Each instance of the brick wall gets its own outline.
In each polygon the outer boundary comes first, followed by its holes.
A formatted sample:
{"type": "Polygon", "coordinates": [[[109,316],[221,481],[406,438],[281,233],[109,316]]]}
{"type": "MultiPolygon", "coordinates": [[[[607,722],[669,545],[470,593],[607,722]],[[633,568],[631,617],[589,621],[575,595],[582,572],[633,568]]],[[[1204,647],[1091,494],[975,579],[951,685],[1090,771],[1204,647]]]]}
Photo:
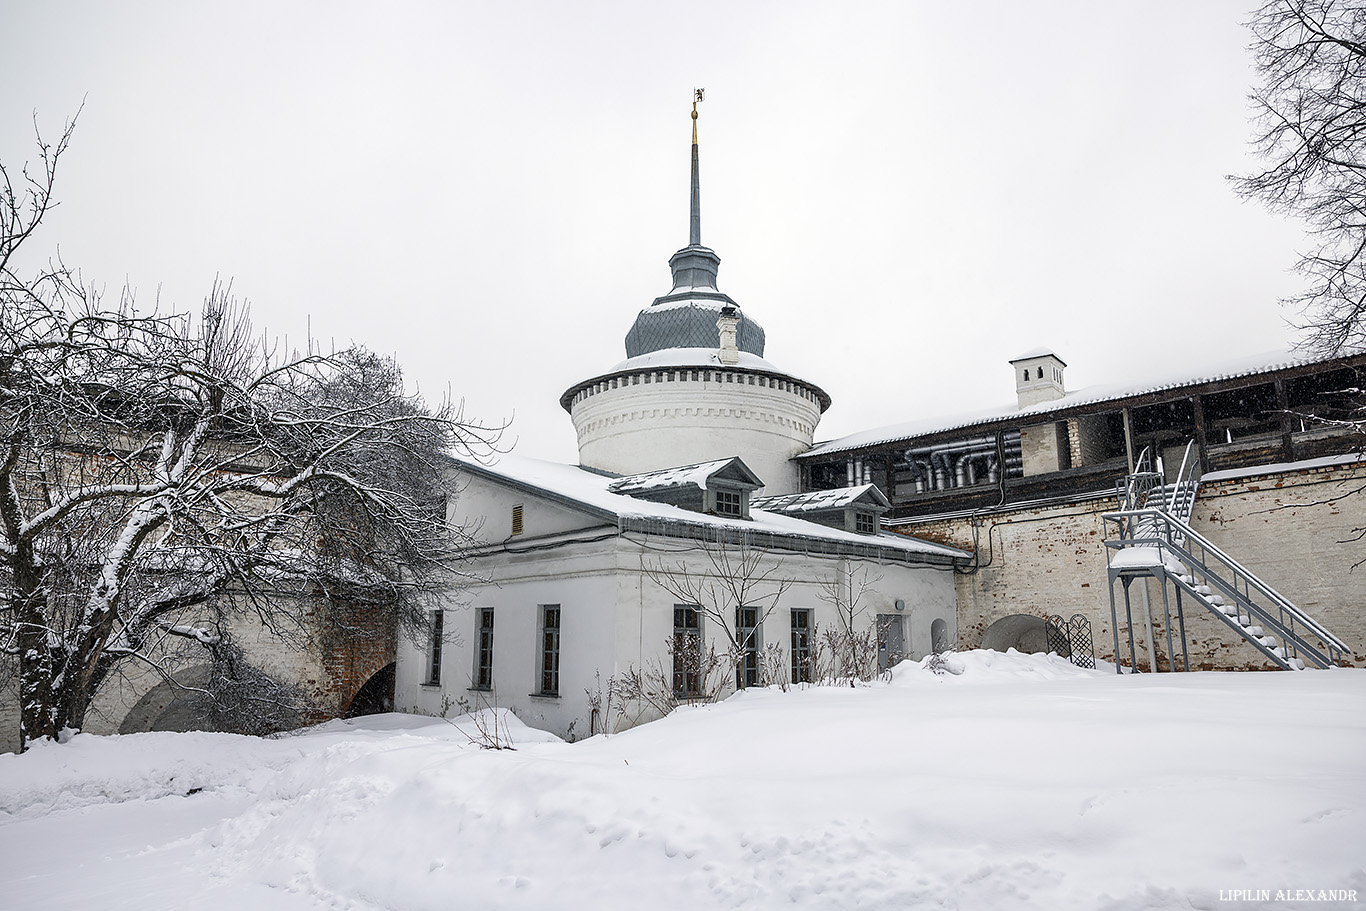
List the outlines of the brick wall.
{"type": "MultiPolygon", "coordinates": [[[[1359,593],[1366,565],[1353,573],[1353,564],[1366,558],[1366,540],[1352,541],[1354,529],[1366,527],[1366,494],[1349,494],[1366,482],[1366,466],[1306,470],[1203,484],[1192,521],[1196,528],[1351,646],[1357,666],[1366,665],[1366,597],[1359,593]]],[[[960,648],[976,648],[989,625],[1011,615],[1084,614],[1092,623],[1097,658],[1114,659],[1101,513],[1115,508],[1113,497],[1041,507],[1003,510],[974,518],[942,519],[902,526],[909,534],[975,550],[980,564],[975,573],[957,576],[960,648]]],[[[1187,600],[1185,615],[1192,667],[1227,669],[1266,666],[1258,653],[1213,616],[1187,600]]],[[[1161,587],[1149,582],[1149,607],[1156,627],[1155,646],[1159,667],[1167,666],[1161,587]]],[[[1137,582],[1131,593],[1140,665],[1148,663],[1137,582]]],[[[1115,585],[1121,623],[1121,655],[1127,655],[1121,586],[1115,585]]],[[[1176,626],[1175,603],[1169,586],[1169,606],[1176,626]]],[[[1179,639],[1173,631],[1173,647],[1179,655],[1179,639]]]]}
{"type": "Polygon", "coordinates": [[[325,607],[329,614],[320,639],[320,660],[322,679],[309,681],[325,718],[344,715],[357,691],[377,672],[396,659],[396,626],[392,619],[369,607],[333,600],[325,607]]]}

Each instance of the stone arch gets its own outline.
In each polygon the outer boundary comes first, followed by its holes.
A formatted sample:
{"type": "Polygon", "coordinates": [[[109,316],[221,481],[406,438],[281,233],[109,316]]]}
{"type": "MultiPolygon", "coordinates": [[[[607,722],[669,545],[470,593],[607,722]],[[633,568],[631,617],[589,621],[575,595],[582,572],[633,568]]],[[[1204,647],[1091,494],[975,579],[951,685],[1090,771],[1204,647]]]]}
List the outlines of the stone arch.
{"type": "Polygon", "coordinates": [[[997,620],[984,633],[981,647],[1003,652],[1010,648],[1027,653],[1043,653],[1047,651],[1046,623],[1042,618],[1030,615],[1016,614],[997,620]]]}
{"type": "Polygon", "coordinates": [[[360,687],[352,698],[343,715],[347,718],[390,712],[394,711],[394,699],[396,662],[391,661],[379,669],[360,687]]]}
{"type": "Polygon", "coordinates": [[[194,665],[175,674],[175,682],[162,680],[140,698],[127,713],[119,725],[118,733],[123,734],[157,731],[169,731],[180,732],[212,729],[194,698],[194,693],[184,688],[201,686],[208,678],[208,665],[194,665]]]}

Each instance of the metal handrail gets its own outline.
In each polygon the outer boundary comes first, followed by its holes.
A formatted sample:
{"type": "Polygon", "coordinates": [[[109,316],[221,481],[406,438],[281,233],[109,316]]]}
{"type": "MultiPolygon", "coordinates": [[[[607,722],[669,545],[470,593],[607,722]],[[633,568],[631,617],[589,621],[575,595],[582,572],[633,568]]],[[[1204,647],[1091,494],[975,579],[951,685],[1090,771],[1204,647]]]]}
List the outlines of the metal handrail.
{"type": "MultiPolygon", "coordinates": [[[[1317,635],[1324,643],[1343,652],[1349,651],[1345,643],[1324,628],[1282,595],[1183,521],[1159,510],[1124,510],[1103,515],[1103,520],[1119,523],[1122,537],[1105,541],[1107,549],[1117,551],[1133,546],[1157,546],[1167,548],[1197,564],[1205,571],[1206,580],[1213,582],[1273,626],[1283,626],[1282,621],[1269,615],[1246,594],[1237,591],[1236,582],[1240,581],[1249,589],[1255,589],[1283,612],[1317,635]],[[1186,547],[1173,544],[1177,535],[1198,544],[1203,552],[1212,555],[1223,564],[1235,578],[1235,584],[1231,585],[1186,547]],[[1159,524],[1168,526],[1166,536],[1138,539],[1125,535],[1126,527],[1137,523],[1125,522],[1126,518],[1152,520],[1154,529],[1159,524]]],[[[1300,638],[1291,630],[1290,636],[1300,638]]]]}

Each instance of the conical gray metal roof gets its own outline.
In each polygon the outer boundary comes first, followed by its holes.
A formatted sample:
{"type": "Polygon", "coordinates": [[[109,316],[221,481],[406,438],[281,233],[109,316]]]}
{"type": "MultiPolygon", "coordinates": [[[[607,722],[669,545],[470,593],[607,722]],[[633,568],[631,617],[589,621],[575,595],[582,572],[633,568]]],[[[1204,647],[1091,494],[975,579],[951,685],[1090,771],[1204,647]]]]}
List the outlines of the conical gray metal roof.
{"type": "Polygon", "coordinates": [[[766,335],[761,326],[740,312],[738,306],[729,296],[718,291],[716,281],[720,260],[715,252],[701,244],[699,159],[696,126],[697,112],[694,102],[691,160],[690,244],[675,253],[669,261],[673,279],[673,288],[670,293],[654,300],[651,306],[640,311],[624,341],[628,358],[670,348],[711,348],[719,345],[718,318],[723,307],[734,307],[739,320],[736,342],[738,349],[763,357],[766,335]]]}

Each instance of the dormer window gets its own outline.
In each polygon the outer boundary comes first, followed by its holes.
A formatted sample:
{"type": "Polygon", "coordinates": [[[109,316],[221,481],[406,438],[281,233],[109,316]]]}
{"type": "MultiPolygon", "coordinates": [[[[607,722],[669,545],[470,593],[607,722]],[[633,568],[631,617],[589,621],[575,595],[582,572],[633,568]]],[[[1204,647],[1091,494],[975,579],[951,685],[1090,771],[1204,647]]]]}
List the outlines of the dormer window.
{"type": "Polygon", "coordinates": [[[743,493],[739,491],[725,490],[716,490],[715,495],[715,511],[717,515],[736,517],[743,517],[743,493]]]}
{"type": "Polygon", "coordinates": [[[877,528],[877,524],[874,514],[867,512],[860,511],[855,514],[855,532],[863,534],[872,534],[876,532],[877,528]]]}
{"type": "Polygon", "coordinates": [[[728,459],[664,469],[618,478],[611,482],[608,489],[615,493],[675,506],[692,511],[742,519],[749,519],[751,492],[762,486],[762,482],[737,456],[728,459]]]}

